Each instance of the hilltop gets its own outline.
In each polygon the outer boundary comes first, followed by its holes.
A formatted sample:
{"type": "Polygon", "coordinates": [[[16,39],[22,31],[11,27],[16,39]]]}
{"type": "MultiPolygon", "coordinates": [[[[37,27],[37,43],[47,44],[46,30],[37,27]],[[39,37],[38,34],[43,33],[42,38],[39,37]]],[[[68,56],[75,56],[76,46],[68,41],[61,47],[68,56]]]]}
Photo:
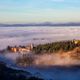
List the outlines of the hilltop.
{"type": "Polygon", "coordinates": [[[11,54],[17,55],[18,54],[22,56],[18,56],[16,59],[16,63],[17,65],[27,67],[25,66],[40,65],[80,65],[80,40],[68,40],[66,41],[60,41],[51,43],[41,44],[34,46],[33,45],[29,46],[20,46],[22,45],[18,46],[9,46],[5,49],[1,51],[0,52],[2,54],[4,53],[5,56],[8,52],[8,55],[11,54]]]}
{"type": "Polygon", "coordinates": [[[80,40],[74,40],[76,39],[73,40],[61,41],[50,43],[43,44],[37,45],[37,46],[33,48],[33,50],[36,54],[43,53],[53,53],[63,50],[61,51],[66,52],[72,50],[73,50],[78,47],[80,47],[80,40]]]}

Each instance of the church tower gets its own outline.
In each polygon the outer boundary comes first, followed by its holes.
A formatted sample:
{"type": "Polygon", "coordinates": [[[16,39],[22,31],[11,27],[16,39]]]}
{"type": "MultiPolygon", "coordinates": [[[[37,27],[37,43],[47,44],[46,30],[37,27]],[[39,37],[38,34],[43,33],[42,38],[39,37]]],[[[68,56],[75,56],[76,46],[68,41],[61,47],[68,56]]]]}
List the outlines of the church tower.
{"type": "Polygon", "coordinates": [[[33,47],[33,44],[30,44],[30,48],[32,51],[33,47]]]}

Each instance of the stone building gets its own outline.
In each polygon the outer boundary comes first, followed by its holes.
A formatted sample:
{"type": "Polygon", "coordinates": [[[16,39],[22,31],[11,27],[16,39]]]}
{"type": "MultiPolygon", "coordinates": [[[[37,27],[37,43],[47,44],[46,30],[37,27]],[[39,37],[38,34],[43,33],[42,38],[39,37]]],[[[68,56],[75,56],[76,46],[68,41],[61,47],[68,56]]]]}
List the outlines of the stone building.
{"type": "Polygon", "coordinates": [[[11,52],[15,52],[13,53],[20,52],[18,53],[28,52],[32,51],[33,47],[33,45],[31,44],[28,46],[21,47],[23,46],[15,47],[11,47],[11,52]]]}

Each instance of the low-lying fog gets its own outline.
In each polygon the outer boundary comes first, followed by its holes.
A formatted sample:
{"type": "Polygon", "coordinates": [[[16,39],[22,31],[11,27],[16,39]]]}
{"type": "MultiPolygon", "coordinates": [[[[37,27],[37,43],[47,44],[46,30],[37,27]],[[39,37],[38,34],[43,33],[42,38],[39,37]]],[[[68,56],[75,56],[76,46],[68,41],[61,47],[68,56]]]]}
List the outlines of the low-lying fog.
{"type": "MultiPolygon", "coordinates": [[[[14,27],[10,27],[12,28],[8,27],[7,28],[5,27],[0,27],[0,49],[4,49],[5,48],[9,45],[13,45],[11,46],[18,45],[26,45],[32,43],[36,44],[40,44],[44,43],[57,41],[62,40],[76,39],[80,39],[80,27],[16,27],[18,28],[14,27]]],[[[40,64],[47,65],[62,65],[66,64],[64,65],[69,64],[80,64],[80,61],[74,60],[72,60],[72,59],[68,57],[62,58],[58,55],[52,55],[54,54],[48,55],[49,54],[43,55],[35,55],[31,54],[30,56],[32,56],[34,58],[33,63],[36,65],[42,65],[40,64]]],[[[8,54],[3,55],[7,58],[15,61],[17,57],[21,57],[22,56],[18,53],[14,54],[15,53],[6,53],[8,54]]]]}
{"type": "MultiPolygon", "coordinates": [[[[80,67],[76,68],[71,66],[71,68],[67,67],[68,68],[62,67],[64,68],[60,68],[60,64],[62,66],[77,65],[76,64],[80,65],[80,60],[78,60],[68,57],[70,56],[63,57],[62,58],[60,54],[53,53],[55,54],[48,54],[38,55],[31,53],[28,54],[23,56],[22,54],[17,53],[13,53],[7,52],[9,53],[0,53],[0,61],[2,61],[8,64],[6,64],[6,65],[11,68],[25,71],[29,71],[32,75],[36,77],[40,77],[44,79],[45,80],[80,80],[80,67]],[[56,67],[55,66],[55,65],[59,65],[58,68],[56,67]],[[29,67],[25,67],[27,66],[29,65],[29,67]],[[36,66],[36,67],[34,66],[35,64],[36,66]],[[44,67],[47,66],[49,67],[44,67]],[[41,69],[40,67],[41,65],[41,69]],[[31,65],[33,66],[30,66],[31,65]]],[[[13,46],[16,45],[26,45],[31,43],[38,44],[42,44],[44,43],[57,41],[62,40],[76,39],[80,39],[80,27],[73,26],[75,27],[16,27],[18,28],[14,27],[0,27],[0,50],[4,49],[9,45],[13,46]]]]}
{"type": "Polygon", "coordinates": [[[80,27],[75,27],[77,26],[73,27],[40,27],[36,26],[38,27],[16,27],[18,28],[14,27],[0,27],[0,49],[2,49],[9,45],[26,45],[32,43],[36,44],[40,44],[50,42],[62,40],[76,39],[80,39],[80,27]]]}
{"type": "MultiPolygon", "coordinates": [[[[62,66],[77,65],[80,65],[80,60],[73,58],[72,58],[68,56],[61,57],[63,56],[59,53],[47,54],[45,54],[37,55],[33,53],[29,53],[27,54],[26,52],[26,55],[23,55],[19,53],[6,53],[8,54],[4,54],[3,57],[10,60],[14,62],[18,65],[21,64],[20,66],[24,66],[26,63],[26,67],[30,65],[41,66],[53,66],[57,65],[62,66]],[[17,62],[17,60],[18,60],[18,61],[17,62]]],[[[65,54],[65,53],[64,52],[64,54],[65,54]]]]}
{"type": "MultiPolygon", "coordinates": [[[[19,69],[20,71],[20,69],[24,71],[28,71],[34,76],[42,78],[45,80],[80,80],[80,67],[74,67],[69,65],[73,64],[71,65],[76,64],[80,65],[80,61],[74,60],[68,57],[68,56],[64,58],[61,58],[60,55],[56,55],[55,53],[50,55],[49,54],[41,55],[36,55],[32,56],[34,55],[30,53],[30,56],[28,54],[29,58],[31,56],[31,58],[35,58],[33,59],[34,65],[38,65],[36,67],[32,65],[33,66],[25,66],[25,62],[23,65],[17,66],[18,68],[15,69],[19,69]],[[54,66],[57,65],[59,66],[54,66]],[[51,65],[53,66],[50,66],[51,65]]],[[[17,54],[19,53],[13,54],[15,53],[10,53],[9,55],[9,53],[4,56],[9,59],[10,59],[9,61],[8,59],[9,64],[12,59],[14,61],[15,61],[17,57],[21,57],[22,56],[17,54]]],[[[15,66],[14,64],[10,64],[9,66],[13,68],[15,68],[15,66]],[[13,65],[14,67],[12,67],[13,65]]]]}

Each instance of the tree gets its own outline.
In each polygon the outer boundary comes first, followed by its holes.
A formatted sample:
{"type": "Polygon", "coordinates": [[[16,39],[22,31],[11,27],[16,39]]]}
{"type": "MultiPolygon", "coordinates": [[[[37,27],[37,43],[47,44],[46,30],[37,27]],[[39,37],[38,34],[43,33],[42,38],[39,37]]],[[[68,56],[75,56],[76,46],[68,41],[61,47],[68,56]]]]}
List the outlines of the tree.
{"type": "Polygon", "coordinates": [[[10,51],[11,50],[11,46],[7,46],[7,50],[10,51]]]}

